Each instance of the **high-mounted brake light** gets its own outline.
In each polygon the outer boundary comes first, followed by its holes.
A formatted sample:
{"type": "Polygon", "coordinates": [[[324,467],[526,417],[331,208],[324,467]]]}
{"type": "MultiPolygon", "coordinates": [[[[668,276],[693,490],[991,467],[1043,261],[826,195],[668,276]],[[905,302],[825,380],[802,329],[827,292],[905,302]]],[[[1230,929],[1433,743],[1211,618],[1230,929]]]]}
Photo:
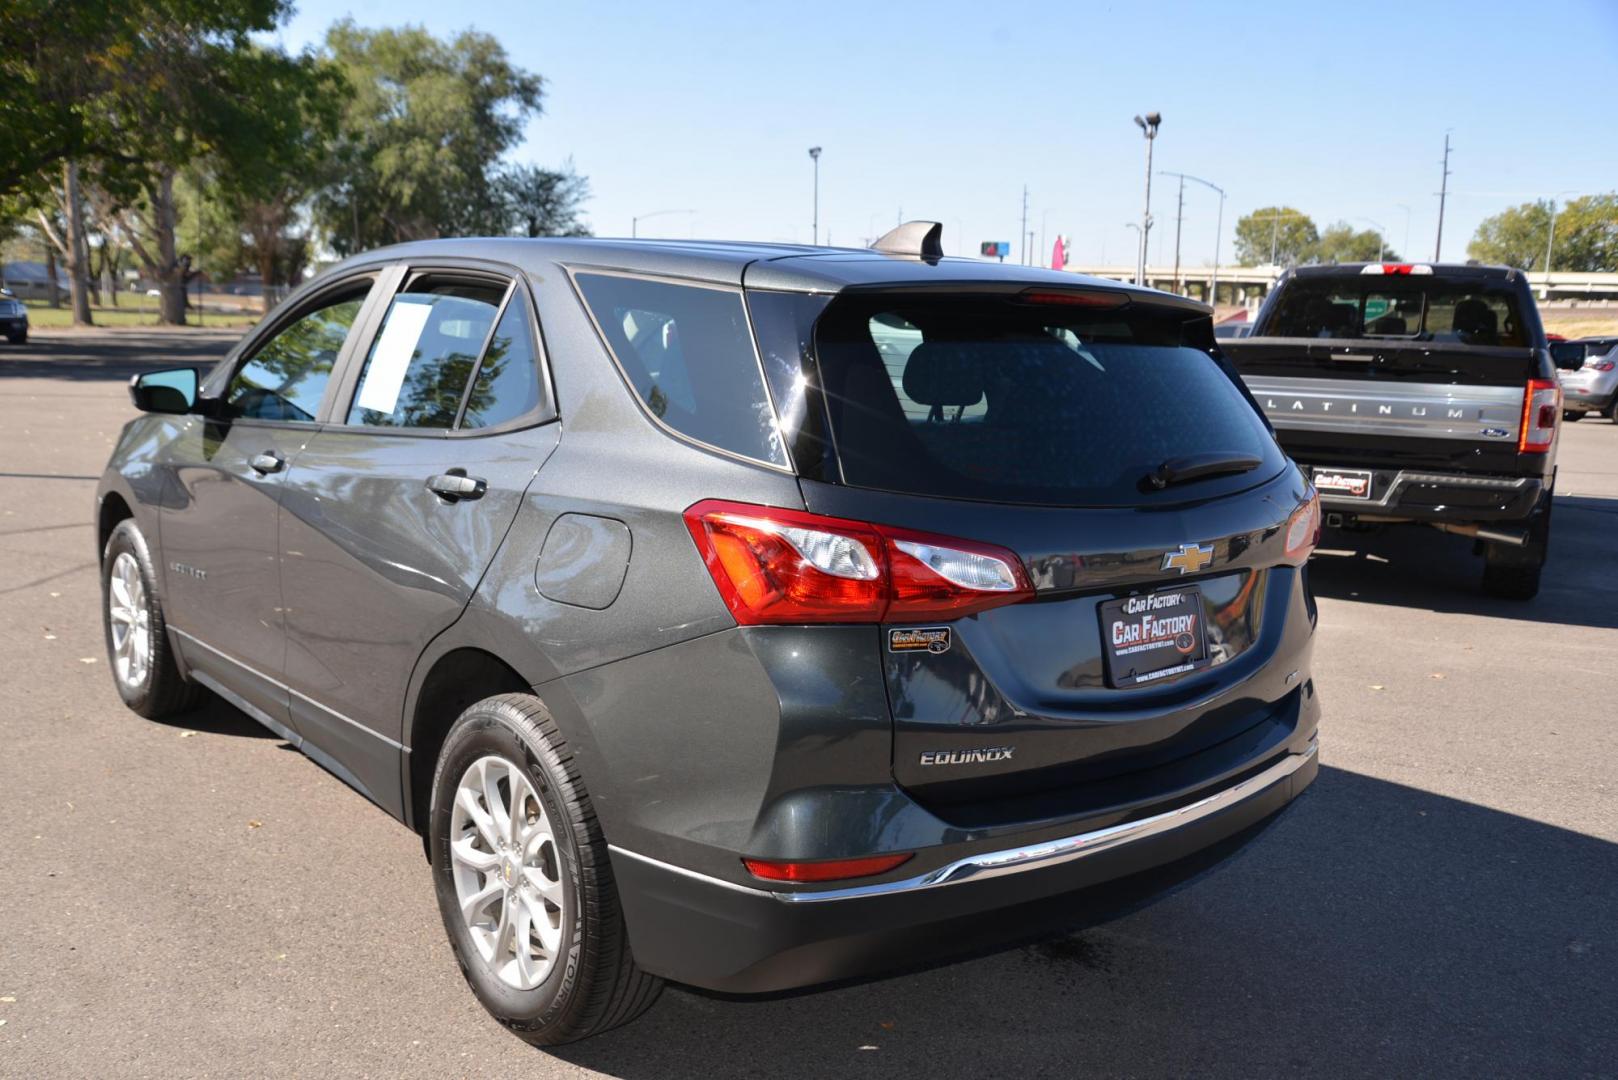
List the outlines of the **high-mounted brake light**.
{"type": "Polygon", "coordinates": [[[1548,453],[1554,439],[1557,423],[1561,413],[1561,391],[1558,383],[1550,380],[1531,379],[1525,387],[1518,449],[1520,453],[1548,453]]]}
{"type": "Polygon", "coordinates": [[[791,510],[708,499],[685,512],[686,524],[732,616],[741,624],[872,623],[895,620],[952,619],[1030,598],[1034,592],[1018,557],[1006,549],[977,542],[791,510]]]}
{"type": "Polygon", "coordinates": [[[874,876],[896,868],[912,858],[912,852],[846,859],[807,861],[784,861],[743,858],[744,866],[753,876],[764,880],[794,882],[821,882],[874,876]]]}
{"type": "Polygon", "coordinates": [[[1028,289],[1017,296],[1019,302],[1033,304],[1063,305],[1096,309],[1111,309],[1124,306],[1130,299],[1126,293],[1107,290],[1091,290],[1087,291],[1065,290],[1028,289]]]}
{"type": "Polygon", "coordinates": [[[1284,550],[1284,557],[1287,561],[1300,565],[1305,563],[1319,543],[1321,532],[1321,516],[1318,492],[1311,485],[1307,498],[1289,517],[1286,527],[1284,550]]]}
{"type": "Polygon", "coordinates": [[[1430,265],[1420,264],[1405,264],[1382,263],[1378,264],[1368,264],[1361,269],[1361,275],[1430,275],[1434,272],[1430,265]]]}

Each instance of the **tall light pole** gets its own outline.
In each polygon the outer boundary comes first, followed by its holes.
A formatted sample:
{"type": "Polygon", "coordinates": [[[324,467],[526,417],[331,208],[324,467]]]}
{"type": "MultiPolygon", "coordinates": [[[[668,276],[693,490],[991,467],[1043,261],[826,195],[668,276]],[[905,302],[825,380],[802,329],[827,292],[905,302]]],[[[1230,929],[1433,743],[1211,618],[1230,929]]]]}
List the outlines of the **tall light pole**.
{"type": "Polygon", "coordinates": [[[1552,263],[1552,254],[1555,232],[1557,209],[1556,199],[1553,197],[1550,201],[1550,216],[1545,259],[1546,286],[1548,291],[1549,281],[1548,276],[1551,271],[1552,263]]]}
{"type": "MultiPolygon", "coordinates": [[[[1214,257],[1208,300],[1211,304],[1216,296],[1222,226],[1222,214],[1226,193],[1221,187],[1197,176],[1164,170],[1159,170],[1160,174],[1174,176],[1181,180],[1181,199],[1183,208],[1183,182],[1188,181],[1207,187],[1219,195],[1220,201],[1216,221],[1216,231],[1214,257]]],[[[1176,267],[1179,263],[1179,246],[1177,225],[1176,258],[1176,267]]],[[[1178,279],[1178,268],[1175,277],[1178,279]]]]}
{"type": "Polygon", "coordinates": [[[1029,244],[1026,238],[1027,230],[1028,204],[1028,189],[1025,183],[1022,195],[1022,222],[1019,235],[1019,243],[1022,248],[1022,265],[1029,265],[1029,244]]]}
{"type": "Polygon", "coordinates": [[[1385,228],[1378,222],[1373,219],[1361,216],[1354,219],[1354,220],[1366,222],[1374,226],[1377,230],[1379,238],[1379,253],[1377,258],[1377,262],[1382,262],[1384,257],[1386,247],[1385,236],[1385,228]]]}
{"type": "Polygon", "coordinates": [[[1161,120],[1161,113],[1151,112],[1143,116],[1134,116],[1134,121],[1141,130],[1146,141],[1145,192],[1143,212],[1141,223],[1137,264],[1137,284],[1145,285],[1148,235],[1152,224],[1150,207],[1153,147],[1161,120]]]}
{"type": "Polygon", "coordinates": [[[693,209],[666,209],[641,214],[632,217],[632,229],[631,234],[632,238],[638,238],[638,221],[654,217],[675,214],[694,214],[698,212],[693,209]]]}
{"type": "Polygon", "coordinates": [[[808,149],[808,153],[813,162],[814,175],[812,229],[812,245],[818,246],[818,164],[822,151],[821,146],[815,146],[808,149]]]}

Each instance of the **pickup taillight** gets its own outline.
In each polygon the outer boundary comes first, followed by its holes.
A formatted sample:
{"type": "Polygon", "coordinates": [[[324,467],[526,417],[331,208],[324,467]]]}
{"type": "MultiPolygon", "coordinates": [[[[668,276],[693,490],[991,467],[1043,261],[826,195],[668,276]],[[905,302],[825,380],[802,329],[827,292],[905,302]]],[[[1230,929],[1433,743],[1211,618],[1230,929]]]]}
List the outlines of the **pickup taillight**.
{"type": "Polygon", "coordinates": [[[1561,414],[1561,390],[1557,383],[1551,380],[1531,379],[1525,387],[1521,429],[1518,449],[1520,453],[1547,453],[1555,438],[1556,426],[1561,414]]]}

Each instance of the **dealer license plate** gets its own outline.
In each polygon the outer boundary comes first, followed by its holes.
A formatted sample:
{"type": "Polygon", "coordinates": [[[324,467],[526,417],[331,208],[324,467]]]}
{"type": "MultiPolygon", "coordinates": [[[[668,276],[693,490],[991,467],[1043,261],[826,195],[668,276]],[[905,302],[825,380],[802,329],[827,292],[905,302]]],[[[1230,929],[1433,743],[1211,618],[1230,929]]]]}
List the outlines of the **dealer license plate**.
{"type": "Polygon", "coordinates": [[[1137,686],[1195,670],[1208,663],[1208,647],[1202,594],[1199,588],[1193,586],[1112,600],[1099,606],[1107,682],[1112,687],[1137,686]]]}

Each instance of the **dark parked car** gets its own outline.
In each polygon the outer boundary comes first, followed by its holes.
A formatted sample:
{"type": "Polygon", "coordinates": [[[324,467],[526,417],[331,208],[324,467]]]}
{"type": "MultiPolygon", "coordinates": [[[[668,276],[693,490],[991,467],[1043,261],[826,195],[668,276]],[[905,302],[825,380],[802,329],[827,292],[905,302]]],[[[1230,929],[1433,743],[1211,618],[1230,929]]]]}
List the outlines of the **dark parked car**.
{"type": "Polygon", "coordinates": [[[29,322],[27,306],[8,289],[0,289],[0,330],[11,344],[23,344],[28,340],[29,322]]]}
{"type": "Polygon", "coordinates": [[[1046,271],[940,258],[935,225],[901,228],[875,251],[712,243],[476,239],[413,244],[353,258],[297,291],[205,378],[181,368],[132,380],[139,416],[124,429],[97,496],[108,644],[120,695],[146,717],[185,709],[205,687],[263,723],[424,836],[447,932],[471,989],[504,1025],[539,1044],[577,1039],[637,1016],[665,978],[726,991],[774,991],[889,967],[1028,931],[1054,905],[1069,922],[1192,872],[1243,842],[1314,779],[1319,707],[1309,665],[1316,613],[1304,566],[1318,536],[1318,501],[1214,348],[1209,309],[1172,296],[1046,271]]]}
{"type": "Polygon", "coordinates": [[[1550,542],[1557,439],[1564,400],[1535,302],[1521,270],[1473,265],[1373,263],[1301,267],[1284,273],[1258,313],[1252,336],[1222,345],[1267,413],[1288,453],[1311,472],[1329,526],[1357,530],[1416,524],[1468,537],[1483,560],[1482,589],[1503,599],[1526,600],[1537,595],[1550,542]]]}

